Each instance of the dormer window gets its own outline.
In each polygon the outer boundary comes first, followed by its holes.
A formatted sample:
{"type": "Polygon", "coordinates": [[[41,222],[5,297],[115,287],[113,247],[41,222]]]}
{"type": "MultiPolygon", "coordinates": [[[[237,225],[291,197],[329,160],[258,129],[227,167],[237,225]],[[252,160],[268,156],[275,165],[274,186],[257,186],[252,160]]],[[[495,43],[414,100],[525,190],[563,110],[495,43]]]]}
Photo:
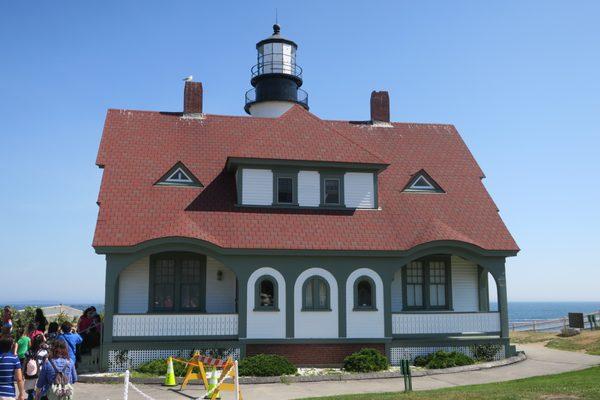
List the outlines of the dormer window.
{"type": "Polygon", "coordinates": [[[277,177],[277,202],[280,204],[293,204],[293,181],[291,177],[277,177]]]}
{"type": "Polygon", "coordinates": [[[409,192],[421,192],[440,193],[444,192],[442,188],[423,170],[421,170],[414,175],[406,186],[404,191],[409,192]]]}
{"type": "Polygon", "coordinates": [[[329,204],[340,205],[340,179],[324,179],[324,188],[325,194],[324,203],[329,204]]]}
{"type": "Polygon", "coordinates": [[[273,204],[285,206],[298,205],[297,194],[297,183],[298,171],[276,171],[273,172],[274,183],[273,181],[273,204]]]}
{"type": "Polygon", "coordinates": [[[203,186],[200,182],[182,162],[178,162],[162,177],[155,183],[158,185],[186,186],[197,186],[201,187],[203,186]]]}
{"type": "Polygon", "coordinates": [[[325,174],[321,173],[321,182],[322,204],[324,206],[344,206],[343,191],[343,174],[325,174]]]}
{"type": "Polygon", "coordinates": [[[165,182],[172,183],[179,183],[188,184],[193,183],[193,180],[180,168],[179,168],[165,180],[165,182]]]}
{"type": "Polygon", "coordinates": [[[410,186],[410,189],[419,190],[433,190],[436,188],[423,176],[419,176],[417,180],[410,186]]]}

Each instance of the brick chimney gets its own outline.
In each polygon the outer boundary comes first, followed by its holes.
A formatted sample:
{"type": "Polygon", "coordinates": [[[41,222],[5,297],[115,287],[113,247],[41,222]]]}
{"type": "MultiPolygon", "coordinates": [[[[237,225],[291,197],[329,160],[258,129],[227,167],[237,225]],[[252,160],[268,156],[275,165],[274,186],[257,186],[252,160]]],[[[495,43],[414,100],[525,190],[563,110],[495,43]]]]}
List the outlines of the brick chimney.
{"type": "Polygon", "coordinates": [[[389,95],[387,91],[372,91],[371,96],[370,102],[371,120],[373,122],[381,122],[390,123],[390,116],[389,95]]]}
{"type": "Polygon", "coordinates": [[[184,114],[201,114],[203,107],[203,90],[201,82],[194,82],[190,80],[185,82],[184,93],[184,114]]]}

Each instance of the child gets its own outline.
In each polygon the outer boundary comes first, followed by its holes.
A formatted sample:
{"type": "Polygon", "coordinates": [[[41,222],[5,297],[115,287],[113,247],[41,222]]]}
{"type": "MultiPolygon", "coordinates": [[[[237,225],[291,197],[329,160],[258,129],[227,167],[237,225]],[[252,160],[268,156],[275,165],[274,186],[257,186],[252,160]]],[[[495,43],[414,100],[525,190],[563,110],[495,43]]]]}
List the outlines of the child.
{"type": "Polygon", "coordinates": [[[21,333],[20,331],[20,337],[17,342],[17,355],[24,369],[26,362],[26,355],[29,349],[31,344],[31,340],[28,336],[26,331],[22,331],[21,333]]]}

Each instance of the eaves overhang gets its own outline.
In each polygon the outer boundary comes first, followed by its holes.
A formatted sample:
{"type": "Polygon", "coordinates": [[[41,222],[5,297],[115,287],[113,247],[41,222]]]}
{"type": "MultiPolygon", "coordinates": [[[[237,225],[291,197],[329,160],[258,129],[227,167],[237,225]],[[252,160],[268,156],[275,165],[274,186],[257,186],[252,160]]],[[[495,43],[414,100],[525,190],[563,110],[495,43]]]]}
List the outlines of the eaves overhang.
{"type": "Polygon", "coordinates": [[[234,171],[240,167],[266,167],[270,168],[275,167],[303,168],[310,169],[332,169],[345,170],[368,171],[379,173],[387,168],[390,164],[376,163],[363,163],[343,162],[327,161],[305,160],[275,159],[256,158],[236,157],[228,157],[225,168],[229,171],[234,171]]]}

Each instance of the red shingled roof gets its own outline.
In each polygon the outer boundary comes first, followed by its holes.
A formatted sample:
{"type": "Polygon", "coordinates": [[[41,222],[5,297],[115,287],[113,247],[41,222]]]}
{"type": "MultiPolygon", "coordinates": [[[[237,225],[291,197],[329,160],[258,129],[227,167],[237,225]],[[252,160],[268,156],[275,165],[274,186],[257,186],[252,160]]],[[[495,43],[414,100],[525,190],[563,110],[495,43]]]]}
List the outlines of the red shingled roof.
{"type": "Polygon", "coordinates": [[[289,111],[277,119],[246,117],[207,115],[202,119],[189,119],[175,113],[117,110],[108,110],[97,162],[104,170],[99,197],[100,208],[93,245],[97,247],[134,245],[152,239],[175,236],[202,239],[224,248],[334,250],[406,250],[423,243],[439,240],[455,240],[470,243],[488,250],[519,250],[498,214],[497,209],[481,181],[483,174],[453,126],[443,125],[391,123],[391,127],[379,127],[368,124],[321,120],[297,105],[289,111]],[[228,157],[236,157],[385,164],[390,164],[379,176],[379,210],[334,211],[316,210],[281,210],[235,207],[236,191],[234,173],[224,170],[228,157]],[[155,186],[155,182],[179,160],[203,183],[204,188],[155,186]],[[447,192],[442,194],[423,194],[402,192],[410,177],[422,168],[447,192]]]}

